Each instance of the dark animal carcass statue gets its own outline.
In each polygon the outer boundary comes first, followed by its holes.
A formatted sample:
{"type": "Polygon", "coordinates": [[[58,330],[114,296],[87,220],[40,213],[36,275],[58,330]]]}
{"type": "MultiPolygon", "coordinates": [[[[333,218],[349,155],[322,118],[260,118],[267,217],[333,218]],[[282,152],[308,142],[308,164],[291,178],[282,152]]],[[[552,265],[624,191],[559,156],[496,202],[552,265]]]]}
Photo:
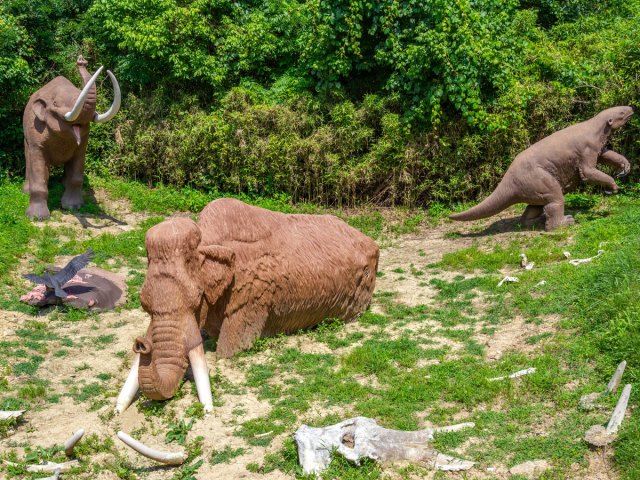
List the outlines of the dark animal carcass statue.
{"type": "Polygon", "coordinates": [[[336,318],[347,322],[353,320],[367,308],[374,290],[379,252],[375,242],[334,216],[275,213],[232,199],[220,199],[208,204],[197,223],[187,218],[175,218],[156,225],[147,232],[148,271],[140,295],[141,305],[152,316],[146,335],[136,339],[133,349],[136,354],[131,372],[119,396],[116,409],[120,411],[126,409],[139,388],[151,399],[167,399],[173,396],[190,362],[200,400],[208,411],[213,406],[200,329],[206,329],[217,341],[217,355],[229,357],[252,346],[256,338],[291,332],[317,325],[327,318],[336,318]]]}
{"type": "Polygon", "coordinates": [[[612,134],[627,123],[633,114],[633,108],[626,106],[618,106],[603,111],[589,120],[576,124],[554,133],[536,143],[522,152],[516,157],[493,193],[479,204],[467,211],[450,215],[451,219],[461,221],[475,220],[492,216],[514,204],[521,203],[527,204],[521,220],[524,225],[531,225],[541,220],[545,220],[545,230],[550,231],[562,226],[574,224],[574,219],[569,215],[564,215],[564,194],[574,189],[582,182],[604,187],[611,193],[616,193],[618,188],[613,178],[596,168],[597,164],[606,164],[618,170],[618,176],[624,176],[630,172],[630,164],[625,157],[607,147],[612,134]]]}
{"type": "Polygon", "coordinates": [[[29,218],[46,219],[51,215],[47,204],[50,167],[64,165],[64,182],[65,190],[61,200],[62,208],[73,209],[83,206],[83,183],[85,155],[91,122],[102,123],[112,119],[119,109],[121,98],[118,82],[111,72],[107,71],[114,88],[114,100],[109,110],[103,114],[96,113],[96,92],[95,81],[102,70],[102,66],[92,77],[86,69],[87,62],[80,56],[77,61],[78,69],[85,85],[81,92],[67,79],[61,76],[56,77],[31,96],[24,111],[23,122],[26,165],[26,179],[23,191],[30,194],[30,202],[26,214],[29,218]]]}

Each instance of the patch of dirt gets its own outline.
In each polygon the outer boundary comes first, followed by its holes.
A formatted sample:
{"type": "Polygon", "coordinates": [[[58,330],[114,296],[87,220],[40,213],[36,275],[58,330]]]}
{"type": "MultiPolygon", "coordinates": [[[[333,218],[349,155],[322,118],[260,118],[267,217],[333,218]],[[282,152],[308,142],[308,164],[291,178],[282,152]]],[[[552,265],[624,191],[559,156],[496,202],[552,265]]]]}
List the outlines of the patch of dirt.
{"type": "Polygon", "coordinates": [[[524,318],[519,316],[510,321],[497,326],[494,334],[488,335],[476,332],[475,337],[478,342],[486,346],[486,357],[490,360],[498,360],[507,352],[511,350],[526,353],[531,353],[537,350],[544,343],[544,339],[534,343],[527,343],[527,339],[533,336],[554,331],[556,325],[560,319],[557,317],[546,317],[544,323],[537,325],[533,323],[527,323],[524,318]]]}

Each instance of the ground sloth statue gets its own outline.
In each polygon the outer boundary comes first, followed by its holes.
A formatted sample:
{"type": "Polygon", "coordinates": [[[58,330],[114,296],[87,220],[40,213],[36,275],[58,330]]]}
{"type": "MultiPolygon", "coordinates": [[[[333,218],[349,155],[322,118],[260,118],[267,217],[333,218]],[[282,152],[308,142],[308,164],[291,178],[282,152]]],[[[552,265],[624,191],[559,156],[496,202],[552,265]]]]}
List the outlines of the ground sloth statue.
{"type": "Polygon", "coordinates": [[[467,211],[451,215],[452,220],[469,221],[488,217],[496,214],[510,206],[519,203],[528,204],[522,216],[522,223],[526,225],[532,224],[544,218],[546,231],[553,230],[561,226],[573,224],[574,220],[570,215],[564,216],[564,194],[577,186],[580,181],[603,186],[612,193],[617,192],[618,188],[613,178],[595,168],[598,162],[609,165],[619,170],[618,176],[627,175],[631,166],[625,157],[606,147],[612,132],[626,124],[633,114],[632,108],[627,106],[618,106],[603,111],[589,120],[563,129],[541,140],[519,154],[509,167],[503,178],[493,193],[481,203],[467,211]]]}

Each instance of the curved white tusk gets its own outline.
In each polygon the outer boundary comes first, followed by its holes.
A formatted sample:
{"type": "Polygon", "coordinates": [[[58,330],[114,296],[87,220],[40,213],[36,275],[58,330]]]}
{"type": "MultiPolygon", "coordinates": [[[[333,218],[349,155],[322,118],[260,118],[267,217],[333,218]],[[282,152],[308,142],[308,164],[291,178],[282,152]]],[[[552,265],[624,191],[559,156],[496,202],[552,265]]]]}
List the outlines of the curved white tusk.
{"type": "Polygon", "coordinates": [[[203,345],[201,344],[191,350],[188,355],[194,378],[199,399],[202,404],[203,404],[205,413],[210,413],[213,409],[213,402],[207,365],[203,345]]]}
{"type": "Polygon", "coordinates": [[[67,121],[72,122],[76,120],[80,114],[85,102],[87,96],[90,90],[96,79],[101,72],[103,68],[102,65],[93,75],[86,84],[80,93],[72,110],[66,113],[64,116],[67,121]]]}
{"type": "Polygon", "coordinates": [[[140,355],[138,352],[134,358],[130,372],[124,385],[116,401],[116,413],[122,413],[129,407],[138,391],[139,386],[138,379],[138,371],[140,359],[140,355]]]}
{"type": "Polygon", "coordinates": [[[117,79],[111,71],[107,70],[107,74],[109,75],[114,91],[114,99],[111,106],[108,111],[103,114],[94,114],[94,119],[92,120],[96,123],[103,123],[108,121],[112,119],[118,112],[120,107],[121,101],[121,93],[119,85],[117,79]]]}
{"type": "Polygon", "coordinates": [[[134,450],[146,457],[162,463],[174,465],[179,465],[183,464],[187,457],[187,453],[183,451],[175,452],[164,452],[156,450],[146,446],[140,442],[134,439],[120,430],[117,435],[120,440],[134,450]]]}
{"type": "Polygon", "coordinates": [[[68,456],[72,456],[74,448],[78,441],[83,437],[84,433],[84,429],[81,429],[76,432],[65,442],[64,447],[65,454],[68,456]]]}

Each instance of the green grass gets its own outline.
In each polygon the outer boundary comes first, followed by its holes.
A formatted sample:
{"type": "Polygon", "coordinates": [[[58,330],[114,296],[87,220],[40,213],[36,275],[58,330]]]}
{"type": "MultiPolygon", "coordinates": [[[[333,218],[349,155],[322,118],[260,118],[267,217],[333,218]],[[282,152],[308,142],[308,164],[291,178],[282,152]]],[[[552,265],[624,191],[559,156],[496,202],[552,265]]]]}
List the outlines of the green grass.
{"type": "MultiPolygon", "coordinates": [[[[464,458],[476,461],[480,470],[498,463],[509,467],[523,461],[544,458],[554,465],[553,479],[571,476],[572,464],[584,465],[588,448],[580,438],[592,424],[604,424],[617,398],[603,398],[601,409],[584,413],[576,408],[581,395],[602,389],[619,361],[628,360],[624,381],[634,385],[631,406],[637,405],[640,356],[640,304],[636,298],[640,287],[640,201],[631,195],[600,200],[594,208],[591,197],[575,197],[578,225],[552,234],[512,234],[512,240],[502,244],[481,236],[473,246],[446,255],[434,266],[406,263],[392,271],[392,277],[419,277],[420,284],[438,290],[430,305],[407,306],[398,302],[394,292],[375,293],[376,310],[364,312],[357,324],[348,326],[331,319],[310,331],[258,340],[252,348],[228,361],[243,374],[239,380],[210,364],[215,406],[232,403],[234,446],[203,444],[189,432],[207,420],[190,381],[182,384],[175,398],[164,403],[140,398],[133,407],[144,413],[144,428],[153,434],[184,445],[191,459],[170,474],[177,479],[194,478],[203,460],[218,466],[244,455],[250,449],[270,446],[279,438],[285,438],[283,446],[246,468],[262,474],[278,469],[292,476],[302,477],[290,435],[302,422],[320,427],[356,415],[370,416],[385,427],[410,430],[422,427],[427,421],[437,426],[473,420],[475,428],[436,436],[434,449],[460,456],[455,450],[465,446],[464,458]],[[522,348],[503,352],[499,360],[487,360],[485,338],[493,339],[516,317],[526,319],[522,348]],[[242,398],[250,393],[269,406],[247,420],[242,398]],[[569,250],[574,258],[592,257],[600,247],[606,253],[590,264],[570,266],[561,251],[569,250]],[[537,373],[512,381],[490,382],[486,379],[505,375],[533,366],[537,373]],[[497,288],[504,269],[515,271],[521,282],[497,288]],[[537,265],[532,271],[519,271],[520,252],[537,265]],[[449,282],[432,277],[443,271],[457,272],[449,282]],[[192,401],[182,412],[176,405],[181,399],[192,401]],[[296,348],[298,342],[318,349],[296,348]],[[547,285],[533,288],[542,279],[547,285]]],[[[91,247],[96,250],[96,263],[108,269],[128,268],[129,300],[119,311],[126,321],[129,309],[139,308],[138,293],[145,275],[144,238],[146,230],[176,210],[197,209],[214,197],[190,190],[149,189],[137,183],[90,178],[91,185],[130,202],[134,209],[150,215],[137,228],[118,234],[81,235],[60,227],[35,228],[21,217],[26,200],[17,183],[0,186],[0,222],[5,229],[0,229],[0,274],[6,286],[0,298],[0,308],[35,314],[35,310],[17,301],[28,285],[13,273],[21,256],[36,272],[62,255],[73,255],[91,247]],[[15,219],[1,215],[16,209],[15,219]]],[[[98,411],[113,402],[124,373],[112,374],[85,359],[70,364],[77,378],[48,383],[45,362],[67,362],[81,348],[110,350],[119,366],[130,353],[118,343],[118,330],[106,330],[101,315],[68,308],[55,308],[45,319],[36,317],[14,329],[17,339],[0,341],[0,409],[56,409],[52,403],[70,397],[79,409],[98,411]],[[82,329],[81,335],[67,329],[82,329]]],[[[382,240],[387,235],[413,233],[428,219],[423,212],[401,212],[392,222],[379,211],[340,212],[349,223],[382,240]]],[[[634,412],[627,416],[614,447],[614,462],[624,479],[640,478],[640,423],[634,412]]],[[[145,476],[97,437],[77,453],[84,462],[79,478],[88,478],[91,452],[106,451],[110,458],[92,469],[105,469],[122,479],[145,476]]],[[[338,457],[322,478],[360,479],[384,478],[385,469],[367,460],[359,468],[338,457]]],[[[249,200],[283,211],[327,212],[311,206],[291,206],[286,198],[249,200]]],[[[419,467],[402,467],[395,472],[402,478],[423,474],[419,467]]],[[[28,454],[43,459],[61,454],[30,447],[28,454]]],[[[16,423],[0,423],[0,437],[10,434],[16,423]]],[[[25,479],[23,472],[0,468],[0,474],[25,479]]],[[[110,429],[114,417],[99,413],[110,429]]],[[[86,211],[100,211],[99,205],[89,204],[86,211]]],[[[206,349],[215,348],[215,341],[207,340],[206,349]]]]}

